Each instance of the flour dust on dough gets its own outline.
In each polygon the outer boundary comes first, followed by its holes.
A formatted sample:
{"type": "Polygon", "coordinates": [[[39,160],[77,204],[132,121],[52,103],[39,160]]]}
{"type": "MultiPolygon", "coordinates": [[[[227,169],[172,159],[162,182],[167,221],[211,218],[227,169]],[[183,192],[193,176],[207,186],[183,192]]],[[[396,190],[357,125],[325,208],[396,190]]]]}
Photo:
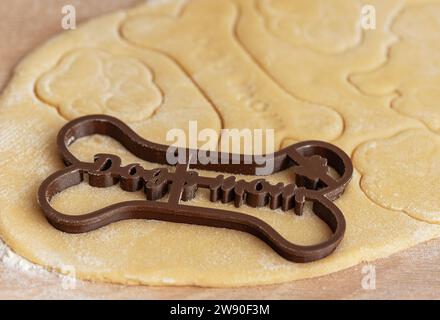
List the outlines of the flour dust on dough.
{"type": "MultiPolygon", "coordinates": [[[[75,30],[63,33],[33,51],[16,67],[13,77],[0,99],[0,236],[13,250],[33,262],[58,271],[72,265],[80,279],[129,284],[223,286],[238,286],[276,283],[328,274],[360,263],[387,256],[421,242],[440,236],[438,200],[433,193],[413,192],[408,181],[419,181],[422,189],[436,190],[440,169],[433,163],[439,163],[438,120],[440,109],[434,105],[440,101],[432,88],[439,85],[436,51],[440,29],[431,15],[440,9],[440,1],[369,1],[377,10],[377,30],[363,31],[357,21],[364,1],[341,0],[330,8],[327,0],[294,1],[290,0],[169,0],[148,2],[137,7],[91,20],[75,30]],[[347,233],[335,253],[322,260],[306,264],[292,263],[280,257],[263,242],[249,234],[230,230],[146,220],[122,221],[86,234],[65,234],[51,227],[36,203],[36,189],[46,177],[63,166],[56,149],[55,139],[58,131],[66,122],[81,115],[103,113],[119,117],[143,137],[159,143],[166,143],[166,132],[173,128],[188,129],[188,121],[197,120],[199,129],[212,128],[218,132],[223,128],[274,128],[278,149],[294,141],[320,139],[334,143],[353,156],[356,169],[353,179],[343,196],[336,201],[347,219],[347,233]],[[404,26],[415,23],[421,32],[408,31],[404,26]],[[409,58],[414,63],[410,66],[402,66],[409,58]],[[419,42],[427,47],[417,52],[419,42]]],[[[279,211],[210,203],[201,191],[192,204],[235,210],[259,217],[270,224],[289,240],[302,244],[318,243],[330,235],[327,226],[310,212],[301,217],[279,211]]],[[[82,183],[53,198],[53,206],[67,214],[80,214],[123,200],[144,198],[142,194],[124,192],[117,187],[96,190],[82,183]]],[[[108,152],[121,156],[124,163],[139,162],[148,169],[157,166],[137,159],[116,142],[100,135],[79,140],[71,149],[79,159],[91,161],[95,153],[108,152]]],[[[269,178],[274,181],[289,181],[291,174],[288,169],[269,178]]]]}

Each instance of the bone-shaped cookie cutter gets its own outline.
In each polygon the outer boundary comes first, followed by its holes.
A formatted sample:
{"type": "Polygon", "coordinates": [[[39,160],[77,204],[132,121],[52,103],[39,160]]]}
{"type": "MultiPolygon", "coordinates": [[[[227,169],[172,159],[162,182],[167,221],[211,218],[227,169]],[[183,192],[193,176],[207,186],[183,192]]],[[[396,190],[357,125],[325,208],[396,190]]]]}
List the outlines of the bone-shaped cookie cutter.
{"type": "MultiPolygon", "coordinates": [[[[41,185],[38,191],[38,202],[48,220],[55,228],[68,233],[80,233],[87,232],[124,219],[151,219],[233,229],[253,234],[264,241],[283,257],[294,262],[309,262],[323,258],[332,253],[344,236],[346,224],[343,214],[332,201],[340,196],[352,177],[353,169],[350,159],[342,150],[331,144],[319,141],[307,141],[294,144],[272,154],[274,163],[274,173],[292,167],[295,174],[295,182],[286,185],[282,183],[272,184],[261,178],[248,182],[231,177],[218,176],[214,178],[200,176],[197,172],[188,170],[189,165],[185,163],[178,163],[174,172],[165,167],[151,170],[146,170],[138,164],[132,164],[122,167],[120,158],[110,154],[97,154],[93,163],[81,162],[67,148],[78,139],[95,134],[105,135],[114,138],[125,146],[131,153],[146,161],[162,164],[168,164],[166,155],[170,150],[168,146],[150,142],[140,137],[119,119],[103,115],[93,115],[79,118],[67,123],[60,131],[57,138],[58,148],[67,167],[49,176],[41,185]],[[253,216],[233,211],[186,205],[180,202],[193,199],[198,188],[210,189],[210,201],[233,202],[236,207],[246,204],[253,207],[268,206],[272,209],[293,210],[297,215],[301,215],[306,201],[311,201],[313,212],[329,226],[332,231],[330,238],[320,244],[305,246],[297,245],[288,241],[264,221],[253,216]],[[107,187],[120,183],[120,187],[126,191],[137,191],[143,189],[146,195],[146,201],[127,201],[111,205],[99,210],[81,215],[66,215],[54,209],[50,203],[53,196],[72,186],[80,184],[87,176],[89,185],[96,187],[107,187]],[[330,166],[341,176],[335,179],[329,175],[330,166]],[[157,201],[164,197],[168,196],[167,202],[157,201]]],[[[241,159],[239,164],[194,163],[191,168],[229,173],[253,175],[260,165],[253,158],[249,164],[245,164],[243,155],[222,153],[220,159],[241,159]]],[[[176,148],[175,155],[183,152],[189,156],[198,150],[176,148]]]]}

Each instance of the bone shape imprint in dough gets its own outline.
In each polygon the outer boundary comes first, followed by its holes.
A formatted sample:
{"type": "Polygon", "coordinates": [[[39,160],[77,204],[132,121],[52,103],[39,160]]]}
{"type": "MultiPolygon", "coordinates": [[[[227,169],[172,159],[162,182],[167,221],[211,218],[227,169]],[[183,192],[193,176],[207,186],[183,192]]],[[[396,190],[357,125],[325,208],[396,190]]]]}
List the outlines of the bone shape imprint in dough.
{"type": "MultiPolygon", "coordinates": [[[[308,262],[324,258],[334,251],[344,236],[346,223],[342,213],[333,202],[343,193],[352,176],[353,168],[350,159],[342,150],[331,144],[319,141],[307,141],[296,143],[270,155],[274,162],[274,173],[292,167],[295,174],[294,182],[286,185],[282,183],[272,184],[261,177],[249,182],[219,175],[215,178],[201,176],[195,171],[189,171],[190,163],[177,163],[174,173],[165,167],[151,170],[147,170],[138,164],[132,164],[122,167],[120,158],[110,154],[97,154],[93,163],[81,162],[69,151],[68,146],[80,138],[95,134],[107,135],[117,140],[136,156],[146,161],[168,165],[167,154],[171,150],[168,146],[150,142],[140,137],[121,121],[113,117],[102,115],[93,115],[79,118],[68,123],[60,130],[57,140],[58,148],[67,167],[49,176],[41,185],[38,191],[38,201],[48,220],[55,228],[68,233],[80,233],[87,232],[124,219],[151,219],[232,229],[253,234],[264,241],[283,257],[294,262],[308,262]],[[198,188],[204,188],[210,190],[210,201],[233,202],[236,207],[246,204],[252,207],[268,206],[274,210],[280,207],[284,211],[292,210],[296,215],[301,215],[306,201],[312,202],[313,212],[329,226],[332,231],[331,237],[322,243],[308,246],[297,245],[288,241],[264,221],[249,215],[226,210],[186,205],[180,202],[188,202],[194,198],[198,188]],[[109,187],[119,183],[123,190],[131,192],[145,190],[146,201],[128,201],[114,204],[93,212],[77,216],[63,214],[53,208],[50,204],[52,197],[66,189],[82,182],[87,174],[89,184],[93,187],[109,187]],[[330,166],[341,176],[336,179],[329,175],[330,166]],[[169,199],[160,202],[167,194],[169,199]]],[[[229,161],[225,164],[208,163],[204,164],[197,162],[190,166],[195,169],[224,172],[225,173],[254,175],[259,165],[253,155],[251,163],[245,163],[244,156],[227,153],[220,153],[219,159],[241,159],[239,164],[229,161]]],[[[181,148],[171,151],[176,154],[185,153],[187,159],[198,150],[181,148]]]]}

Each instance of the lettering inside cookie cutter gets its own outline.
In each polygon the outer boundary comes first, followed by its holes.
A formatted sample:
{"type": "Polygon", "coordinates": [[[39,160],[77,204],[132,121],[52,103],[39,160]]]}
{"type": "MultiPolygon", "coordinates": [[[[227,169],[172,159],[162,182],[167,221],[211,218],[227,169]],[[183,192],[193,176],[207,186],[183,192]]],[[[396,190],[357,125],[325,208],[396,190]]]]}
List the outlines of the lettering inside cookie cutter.
{"type": "MultiPolygon", "coordinates": [[[[233,176],[226,177],[220,173],[217,177],[205,177],[190,169],[189,163],[178,163],[173,171],[166,167],[148,170],[137,164],[121,165],[121,158],[111,154],[97,154],[93,163],[81,162],[67,148],[78,139],[95,134],[105,135],[114,138],[125,146],[134,155],[146,161],[167,165],[168,146],[151,142],[140,137],[120,120],[106,115],[93,115],[79,118],[67,123],[60,131],[57,138],[58,149],[67,167],[49,176],[41,185],[38,191],[38,202],[48,220],[55,228],[68,233],[84,233],[124,219],[151,219],[232,229],[249,233],[264,241],[284,258],[296,262],[309,262],[323,258],[333,252],[344,236],[346,224],[343,214],[333,202],[343,193],[352,176],[353,167],[349,157],[340,149],[329,143],[318,141],[307,141],[294,144],[270,155],[274,163],[274,173],[291,167],[296,175],[293,182],[286,185],[282,183],[272,184],[260,176],[251,181],[238,180],[233,176]],[[199,188],[209,189],[210,201],[226,203],[233,202],[236,207],[247,205],[253,207],[266,206],[274,210],[279,208],[301,216],[306,201],[312,202],[312,211],[327,224],[332,231],[331,237],[322,243],[306,246],[298,245],[288,241],[269,225],[256,217],[234,211],[194,206],[184,204],[194,198],[199,188]],[[111,205],[99,210],[81,215],[66,215],[54,209],[50,203],[53,196],[72,186],[79,184],[85,180],[93,187],[107,187],[119,184],[122,190],[131,192],[143,190],[147,199],[143,201],[127,201],[111,205]],[[328,174],[331,166],[341,177],[334,178],[328,174]],[[157,201],[167,196],[166,201],[157,201]]],[[[198,163],[192,164],[190,168],[233,174],[254,175],[261,164],[254,161],[248,163],[232,164],[198,163]]],[[[189,156],[198,150],[179,148],[175,152],[185,152],[189,156]]],[[[238,158],[243,159],[244,155],[221,154],[222,158],[238,158]]]]}

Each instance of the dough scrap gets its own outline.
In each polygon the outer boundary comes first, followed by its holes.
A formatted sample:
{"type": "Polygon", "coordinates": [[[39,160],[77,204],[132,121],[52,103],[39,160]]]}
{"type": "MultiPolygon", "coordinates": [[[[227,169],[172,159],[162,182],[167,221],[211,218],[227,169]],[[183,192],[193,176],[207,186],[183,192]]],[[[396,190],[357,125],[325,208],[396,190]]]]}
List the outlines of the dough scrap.
{"type": "MultiPolygon", "coordinates": [[[[272,13],[265,18],[259,13],[261,2],[248,0],[185,1],[170,0],[149,2],[126,12],[119,12],[92,20],[72,32],[66,32],[38,48],[21,62],[0,101],[0,236],[19,254],[36,263],[57,271],[71,265],[80,279],[130,284],[222,286],[238,286],[276,283],[328,274],[367,261],[387,256],[421,242],[440,236],[440,226],[413,218],[399,209],[388,209],[377,200],[371,201],[362,189],[366,187],[357,170],[345,194],[336,203],[344,213],[348,224],[345,238],[334,254],[322,260],[307,264],[297,264],[284,260],[257,238],[237,231],[154,221],[122,221],[86,234],[64,234],[50,226],[36,203],[36,191],[41,182],[51,173],[64,167],[56,151],[55,136],[66,121],[80,114],[94,113],[93,105],[106,114],[115,110],[108,108],[102,95],[115,96],[124,101],[124,108],[142,108],[141,114],[130,114],[125,120],[140,135],[155,142],[166,143],[166,132],[174,127],[187,130],[188,120],[197,120],[199,129],[212,128],[218,132],[223,128],[276,128],[278,147],[293,140],[316,139],[332,141],[350,153],[361,143],[366,143],[355,151],[355,165],[365,177],[384,169],[397,156],[384,149],[414,148],[414,136],[430,137],[431,142],[420,138],[417,147],[431,159],[438,157],[433,144],[436,139],[419,121],[401,115],[388,107],[394,95],[370,96],[362,93],[349,80],[349,75],[357,72],[373,70],[386,61],[386,50],[394,38],[387,26],[406,4],[401,1],[372,1],[379,8],[378,31],[363,34],[361,43],[356,25],[343,23],[336,27],[343,36],[336,47],[330,47],[326,33],[320,34],[320,16],[303,3],[305,20],[299,23],[315,27],[314,41],[308,41],[303,34],[292,41],[286,41],[286,35],[266,30],[264,22],[278,13],[272,13]],[[125,67],[112,69],[104,78],[108,85],[92,92],[84,84],[99,85],[92,80],[96,74],[88,68],[92,62],[102,66],[117,64],[125,67]],[[147,88],[145,95],[121,90],[116,82],[119,76],[147,88]],[[93,101],[89,108],[76,108],[75,100],[93,101]],[[372,154],[362,152],[372,142],[378,146],[372,154]],[[385,161],[374,166],[367,162],[370,156],[385,161]],[[78,81],[65,80],[73,74],[78,77],[78,81]],[[399,138],[386,138],[397,133],[399,138]]],[[[329,234],[326,226],[311,213],[298,217],[265,208],[234,207],[210,203],[202,192],[194,201],[194,205],[217,206],[257,216],[272,225],[290,240],[305,244],[324,240],[329,234]]],[[[83,183],[57,196],[52,204],[67,214],[78,214],[122,200],[142,198],[142,194],[122,192],[118,187],[94,190],[83,183]]],[[[139,162],[146,167],[156,167],[132,156],[119,144],[105,137],[95,136],[79,140],[71,149],[79,158],[90,161],[95,153],[108,152],[120,155],[125,163],[139,162]]],[[[429,205],[421,192],[414,199],[421,215],[416,218],[430,220],[429,205]]],[[[291,175],[288,170],[269,178],[275,181],[289,181],[291,175]]],[[[402,159],[409,168],[421,162],[418,157],[402,159]]],[[[330,19],[350,13],[344,10],[332,12],[330,19]]],[[[384,172],[378,177],[389,183],[393,178],[384,172]]],[[[425,180],[435,185],[439,173],[425,180]]],[[[319,1],[310,1],[310,8],[320,7],[319,1]]],[[[281,8],[292,0],[279,1],[281,8]]],[[[412,171],[405,172],[410,180],[412,171]]],[[[422,172],[428,168],[421,164],[422,172]]]]}
{"type": "MultiPolygon", "coordinates": [[[[236,27],[236,35],[242,46],[272,78],[286,92],[303,100],[326,106],[338,112],[344,118],[344,129],[340,136],[333,141],[350,154],[359,143],[372,139],[391,135],[406,129],[421,126],[417,121],[401,115],[388,107],[395,95],[374,96],[362,94],[350,81],[349,75],[355,72],[370,70],[382,64],[387,58],[387,49],[394,38],[393,34],[389,32],[389,27],[402,5],[402,1],[349,1],[353,6],[374,5],[377,13],[376,30],[362,30],[362,38],[357,46],[349,46],[342,52],[330,54],[304,46],[296,45],[273,35],[267,23],[269,17],[266,13],[268,4],[265,0],[250,1],[246,0],[236,0],[237,5],[240,9],[241,15],[236,27]],[[258,37],[253,36],[258,33],[258,37]]],[[[311,24],[320,23],[321,16],[318,10],[309,11],[308,18],[311,24]]],[[[333,10],[337,11],[341,19],[345,21],[350,13],[344,6],[334,6],[333,10]]],[[[353,27],[349,28],[344,23],[345,32],[337,31],[342,34],[352,34],[353,27]]],[[[315,7],[321,1],[317,0],[306,1],[311,7],[315,7]]],[[[349,44],[353,37],[348,37],[349,44]]],[[[286,141],[285,146],[292,142],[286,141]]],[[[294,21],[293,15],[289,21],[294,21]]]]}
{"type": "Polygon", "coordinates": [[[438,85],[440,81],[440,56],[431,53],[440,51],[440,3],[429,3],[409,6],[403,10],[392,26],[392,30],[400,39],[389,48],[389,59],[377,69],[369,72],[353,74],[350,79],[364,92],[368,94],[381,95],[396,91],[399,95],[393,102],[392,107],[403,114],[421,121],[429,128],[440,134],[440,109],[438,103],[440,96],[438,85]]]}

